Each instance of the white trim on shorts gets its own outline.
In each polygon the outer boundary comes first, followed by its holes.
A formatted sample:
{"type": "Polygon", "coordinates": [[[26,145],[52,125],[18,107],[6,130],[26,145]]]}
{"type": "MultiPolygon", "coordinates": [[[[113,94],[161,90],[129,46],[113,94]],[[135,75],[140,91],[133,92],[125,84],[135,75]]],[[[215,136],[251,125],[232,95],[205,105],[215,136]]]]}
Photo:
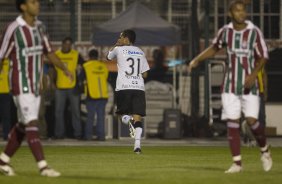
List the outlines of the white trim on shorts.
{"type": "Polygon", "coordinates": [[[251,117],[257,119],[259,114],[260,103],[260,99],[258,95],[249,94],[245,95],[236,95],[233,93],[222,93],[221,95],[222,107],[223,107],[222,111],[222,115],[221,119],[224,120],[228,119],[235,120],[239,119],[241,116],[241,112],[243,112],[245,117],[251,117]]]}
{"type": "Polygon", "coordinates": [[[18,121],[26,125],[33,120],[38,120],[38,118],[40,106],[41,97],[36,95],[32,93],[25,93],[27,94],[22,94],[15,96],[13,96],[14,101],[17,108],[18,121]]]}

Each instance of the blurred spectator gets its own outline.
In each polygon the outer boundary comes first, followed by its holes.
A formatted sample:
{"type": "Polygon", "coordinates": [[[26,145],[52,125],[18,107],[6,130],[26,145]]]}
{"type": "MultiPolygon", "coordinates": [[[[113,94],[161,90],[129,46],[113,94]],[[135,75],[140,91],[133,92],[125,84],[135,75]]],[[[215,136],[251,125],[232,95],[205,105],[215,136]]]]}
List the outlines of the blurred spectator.
{"type": "Polygon", "coordinates": [[[165,82],[165,76],[167,71],[167,67],[164,64],[164,55],[163,51],[159,49],[155,49],[153,52],[153,67],[148,71],[148,75],[146,79],[146,81],[154,80],[162,82],[165,82]]]}
{"type": "Polygon", "coordinates": [[[54,116],[55,110],[54,111],[55,105],[55,92],[56,88],[55,83],[55,70],[49,63],[45,63],[43,69],[42,87],[42,91],[41,96],[42,96],[41,101],[41,108],[39,114],[39,118],[41,121],[39,125],[45,131],[41,131],[41,136],[50,138],[54,136],[54,132],[55,118],[54,116]]]}
{"type": "Polygon", "coordinates": [[[80,139],[81,137],[81,132],[80,109],[80,91],[79,84],[83,84],[78,79],[79,72],[84,61],[80,54],[76,50],[72,49],[73,40],[69,37],[66,37],[62,42],[62,48],[56,51],[56,54],[65,65],[72,73],[74,77],[74,81],[70,81],[68,77],[64,73],[63,71],[56,67],[57,76],[56,79],[56,85],[57,89],[55,93],[55,138],[60,139],[64,138],[65,134],[65,128],[64,124],[65,122],[64,113],[66,101],[69,100],[70,106],[71,119],[75,138],[80,139]]]}
{"type": "Polygon", "coordinates": [[[2,123],[2,127],[3,139],[6,140],[7,140],[8,136],[11,126],[11,105],[12,101],[9,88],[9,78],[8,80],[9,72],[9,63],[8,59],[5,59],[3,62],[1,67],[0,68],[0,123],[2,123]]]}
{"type": "Polygon", "coordinates": [[[87,120],[84,129],[84,135],[86,140],[91,140],[93,136],[93,125],[95,114],[97,115],[96,130],[97,140],[104,141],[105,139],[105,132],[104,128],[105,118],[105,109],[108,98],[108,92],[107,81],[109,72],[107,68],[106,64],[98,60],[98,54],[97,50],[93,49],[89,53],[89,60],[83,66],[85,74],[86,80],[85,86],[87,90],[85,90],[87,98],[86,100],[87,114],[87,120]]]}

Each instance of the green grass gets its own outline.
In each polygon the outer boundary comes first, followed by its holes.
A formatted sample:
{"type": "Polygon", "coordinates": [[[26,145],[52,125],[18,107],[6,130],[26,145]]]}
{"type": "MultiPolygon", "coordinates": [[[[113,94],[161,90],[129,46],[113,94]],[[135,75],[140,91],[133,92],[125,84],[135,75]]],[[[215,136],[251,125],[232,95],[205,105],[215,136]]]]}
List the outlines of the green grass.
{"type": "Polygon", "coordinates": [[[62,172],[62,176],[58,178],[48,178],[39,176],[37,168],[31,153],[27,147],[22,147],[16,154],[11,163],[15,169],[17,176],[13,177],[8,177],[0,175],[0,184],[68,184],[92,184],[97,183],[101,184],[105,183],[110,184],[116,183],[125,184],[133,184],[137,183],[148,184],[150,183],[155,184],[172,184],[177,183],[181,184],[185,183],[198,184],[240,184],[244,183],[253,184],[270,184],[281,183],[282,179],[282,148],[272,148],[272,153],[274,161],[273,169],[267,173],[263,171],[261,166],[258,148],[242,148],[244,172],[237,174],[224,174],[224,170],[228,168],[231,164],[231,159],[228,147],[148,147],[144,146],[142,155],[134,155],[131,147],[66,147],[60,146],[56,147],[48,146],[45,149],[46,156],[49,163],[52,167],[62,172]]]}

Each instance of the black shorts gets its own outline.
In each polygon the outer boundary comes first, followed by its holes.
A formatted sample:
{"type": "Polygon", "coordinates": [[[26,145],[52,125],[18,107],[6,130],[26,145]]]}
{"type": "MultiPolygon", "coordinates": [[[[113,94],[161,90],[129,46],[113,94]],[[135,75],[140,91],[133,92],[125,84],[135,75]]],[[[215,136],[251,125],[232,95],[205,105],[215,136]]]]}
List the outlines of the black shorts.
{"type": "Polygon", "coordinates": [[[121,90],[115,92],[115,97],[117,105],[117,109],[116,113],[120,115],[125,114],[131,115],[134,114],[142,116],[142,117],[146,115],[146,105],[145,92],[141,90],[121,90]]]}

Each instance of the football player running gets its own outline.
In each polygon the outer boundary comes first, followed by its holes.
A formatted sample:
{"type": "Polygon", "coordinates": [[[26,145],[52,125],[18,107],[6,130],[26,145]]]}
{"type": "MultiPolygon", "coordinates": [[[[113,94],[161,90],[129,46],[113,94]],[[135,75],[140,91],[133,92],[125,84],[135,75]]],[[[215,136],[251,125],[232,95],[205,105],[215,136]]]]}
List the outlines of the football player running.
{"type": "Polygon", "coordinates": [[[107,56],[107,59],[110,60],[116,59],[117,61],[118,74],[116,82],[115,96],[117,105],[117,109],[116,113],[121,117],[122,122],[128,125],[130,132],[130,136],[135,139],[134,150],[136,154],[141,154],[141,137],[143,129],[142,124],[142,117],[144,117],[146,113],[146,105],[145,94],[144,81],[143,77],[145,77],[146,73],[149,69],[148,63],[144,53],[141,49],[133,45],[135,43],[136,35],[133,30],[124,30],[121,34],[114,47],[111,48],[107,56]]]}

